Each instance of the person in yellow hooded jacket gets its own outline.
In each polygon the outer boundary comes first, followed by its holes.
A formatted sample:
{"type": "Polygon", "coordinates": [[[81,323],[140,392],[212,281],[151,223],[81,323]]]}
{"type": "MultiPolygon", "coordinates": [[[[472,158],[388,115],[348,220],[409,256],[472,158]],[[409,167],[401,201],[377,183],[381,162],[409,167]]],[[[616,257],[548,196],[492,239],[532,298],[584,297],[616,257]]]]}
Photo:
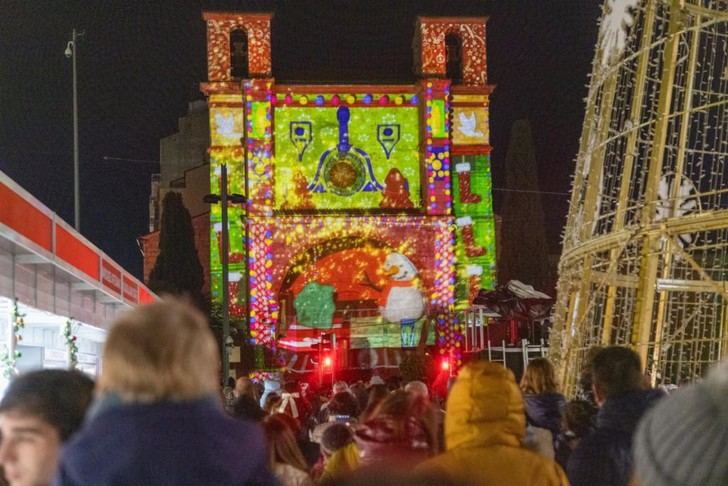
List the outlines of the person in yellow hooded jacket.
{"type": "Polygon", "coordinates": [[[523,442],[526,431],[526,421],[522,395],[511,371],[498,364],[482,361],[469,364],[462,369],[448,397],[445,421],[445,434],[446,452],[417,465],[416,472],[447,477],[459,485],[487,486],[491,485],[506,486],[534,485],[539,486],[568,486],[566,475],[557,463],[524,447],[523,442]]]}

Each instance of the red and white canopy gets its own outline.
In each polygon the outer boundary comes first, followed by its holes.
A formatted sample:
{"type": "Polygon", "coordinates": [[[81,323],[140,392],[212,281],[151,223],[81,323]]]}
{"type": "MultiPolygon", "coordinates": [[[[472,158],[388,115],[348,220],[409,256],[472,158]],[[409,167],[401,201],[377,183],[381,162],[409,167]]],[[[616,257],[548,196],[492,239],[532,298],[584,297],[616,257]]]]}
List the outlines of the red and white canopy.
{"type": "Polygon", "coordinates": [[[36,309],[72,319],[100,329],[107,329],[110,322],[120,310],[155,300],[156,296],[143,284],[67,224],[61,218],[0,171],[0,298],[17,299],[19,303],[36,309]]]}

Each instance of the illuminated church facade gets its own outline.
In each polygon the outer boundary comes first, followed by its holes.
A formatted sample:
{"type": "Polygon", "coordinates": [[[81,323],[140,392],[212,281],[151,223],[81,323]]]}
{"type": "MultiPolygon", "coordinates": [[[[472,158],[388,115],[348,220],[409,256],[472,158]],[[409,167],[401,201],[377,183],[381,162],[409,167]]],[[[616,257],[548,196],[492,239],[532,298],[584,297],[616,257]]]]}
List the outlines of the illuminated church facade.
{"type": "MultiPolygon", "coordinates": [[[[415,33],[416,83],[399,85],[361,84],[277,84],[271,66],[271,14],[206,12],[209,80],[201,85],[209,103],[211,192],[220,192],[220,165],[227,164],[229,192],[247,195],[247,205],[230,207],[229,297],[232,316],[248,316],[253,339],[289,356],[301,372],[314,366],[306,356],[324,333],[334,333],[347,367],[372,367],[396,361],[389,352],[426,343],[460,360],[461,335],[453,310],[466,307],[478,290],[495,285],[495,226],[491,190],[489,127],[489,98],[493,88],[486,79],[486,18],[417,18],[415,33]]],[[[219,206],[210,213],[210,281],[214,299],[222,294],[220,254],[221,219],[219,206]]]]}

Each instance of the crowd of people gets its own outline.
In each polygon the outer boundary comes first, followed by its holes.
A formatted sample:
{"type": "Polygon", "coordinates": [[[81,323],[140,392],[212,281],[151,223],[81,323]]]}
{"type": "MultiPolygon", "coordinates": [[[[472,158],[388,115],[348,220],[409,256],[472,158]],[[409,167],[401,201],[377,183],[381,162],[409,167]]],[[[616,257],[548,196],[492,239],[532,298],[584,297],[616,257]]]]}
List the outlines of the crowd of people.
{"type": "Polygon", "coordinates": [[[160,302],[138,308],[121,316],[111,329],[104,349],[104,365],[96,383],[76,371],[45,370],[28,373],[14,379],[0,402],[0,459],[5,481],[14,486],[69,485],[375,485],[728,485],[728,458],[724,458],[728,434],[728,363],[719,364],[704,380],[669,394],[645,383],[639,356],[628,348],[615,346],[592,350],[580,381],[580,392],[574,401],[562,395],[552,364],[545,357],[531,360],[518,384],[508,368],[486,361],[472,361],[462,368],[443,401],[433,398],[425,382],[373,376],[367,380],[315,389],[306,383],[271,377],[262,384],[243,376],[220,387],[217,345],[203,316],[179,302],[160,302]]]}

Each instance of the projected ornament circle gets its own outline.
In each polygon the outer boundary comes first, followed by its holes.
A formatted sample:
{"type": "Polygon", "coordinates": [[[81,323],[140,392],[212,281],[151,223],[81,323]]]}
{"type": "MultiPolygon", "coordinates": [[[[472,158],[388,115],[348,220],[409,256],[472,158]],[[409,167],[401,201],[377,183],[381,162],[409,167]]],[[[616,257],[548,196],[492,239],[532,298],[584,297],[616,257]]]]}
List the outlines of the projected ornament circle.
{"type": "Polygon", "coordinates": [[[328,190],[338,195],[347,196],[360,192],[366,181],[365,161],[355,152],[350,152],[343,154],[339,152],[333,151],[325,158],[324,165],[323,176],[328,190]]]}

